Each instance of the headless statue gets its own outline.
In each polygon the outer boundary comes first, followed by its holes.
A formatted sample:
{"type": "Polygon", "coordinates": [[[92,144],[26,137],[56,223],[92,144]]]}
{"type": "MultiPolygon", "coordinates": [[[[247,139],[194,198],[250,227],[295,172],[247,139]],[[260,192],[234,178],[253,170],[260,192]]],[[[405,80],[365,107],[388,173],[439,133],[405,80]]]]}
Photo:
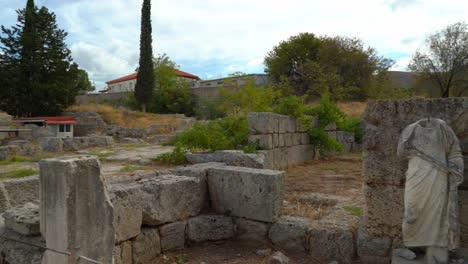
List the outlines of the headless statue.
{"type": "Polygon", "coordinates": [[[431,264],[445,264],[449,262],[448,252],[459,247],[460,226],[457,188],[463,181],[463,158],[458,140],[454,132],[443,120],[432,118],[425,118],[414,123],[405,128],[401,135],[398,147],[398,155],[407,157],[409,161],[407,170],[404,200],[405,208],[403,226],[403,242],[406,247],[424,248],[426,252],[426,263],[431,264]]]}

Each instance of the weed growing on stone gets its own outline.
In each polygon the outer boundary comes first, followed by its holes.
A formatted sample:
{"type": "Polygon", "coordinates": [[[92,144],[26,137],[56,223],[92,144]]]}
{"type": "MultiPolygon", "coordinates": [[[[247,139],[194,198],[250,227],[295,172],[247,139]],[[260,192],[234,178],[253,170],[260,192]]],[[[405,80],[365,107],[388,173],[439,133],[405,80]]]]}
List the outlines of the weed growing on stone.
{"type": "Polygon", "coordinates": [[[362,214],[363,211],[361,207],[353,206],[345,206],[342,208],[351,214],[351,215],[359,217],[363,215],[362,214]]]}
{"type": "Polygon", "coordinates": [[[139,170],[141,170],[144,168],[140,166],[128,165],[127,165],[123,167],[120,170],[120,172],[131,172],[139,170]]]}
{"type": "Polygon", "coordinates": [[[0,179],[5,179],[20,178],[38,174],[39,173],[37,170],[26,168],[15,168],[15,169],[6,173],[1,176],[0,175],[0,179]]]}
{"type": "Polygon", "coordinates": [[[188,162],[186,158],[186,155],[188,151],[187,149],[183,147],[179,144],[177,144],[174,150],[170,153],[166,153],[159,156],[151,159],[154,162],[159,162],[165,164],[180,165],[187,164],[188,162]]]}

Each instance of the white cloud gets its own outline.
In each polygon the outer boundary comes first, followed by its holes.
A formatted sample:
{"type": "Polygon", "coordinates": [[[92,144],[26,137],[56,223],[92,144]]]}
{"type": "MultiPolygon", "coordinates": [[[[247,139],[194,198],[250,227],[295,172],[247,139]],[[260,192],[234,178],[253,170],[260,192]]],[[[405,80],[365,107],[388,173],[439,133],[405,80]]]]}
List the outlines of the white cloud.
{"type": "MultiPolygon", "coordinates": [[[[342,35],[361,38],[368,45],[376,48],[379,53],[397,60],[396,69],[406,69],[406,64],[414,51],[422,46],[424,39],[427,35],[452,23],[466,19],[468,4],[467,0],[359,0],[353,1],[331,0],[291,0],[287,2],[266,0],[152,0],[153,39],[154,53],[166,53],[185,70],[203,78],[220,77],[234,71],[253,72],[263,72],[263,59],[270,50],[281,41],[301,32],[310,32],[320,35],[342,35]]],[[[131,73],[137,66],[139,50],[139,34],[141,5],[142,1],[116,0],[80,0],[70,1],[48,0],[37,0],[37,3],[46,5],[58,15],[59,25],[69,33],[68,41],[76,61],[85,69],[90,71],[93,79],[102,83],[124,73],[131,73]]],[[[3,6],[17,8],[17,0],[0,0],[3,6]]],[[[0,13],[0,25],[4,23],[3,9],[0,13]]]]}

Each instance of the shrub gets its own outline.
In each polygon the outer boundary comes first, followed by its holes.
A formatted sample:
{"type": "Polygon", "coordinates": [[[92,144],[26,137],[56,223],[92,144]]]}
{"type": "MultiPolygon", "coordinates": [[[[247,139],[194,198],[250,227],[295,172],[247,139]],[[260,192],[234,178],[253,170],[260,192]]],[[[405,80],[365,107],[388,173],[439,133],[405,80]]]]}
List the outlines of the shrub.
{"type": "Polygon", "coordinates": [[[298,118],[299,118],[304,115],[308,111],[308,107],[304,104],[304,97],[292,96],[288,96],[279,99],[273,109],[273,112],[280,114],[292,116],[298,118]]]}
{"type": "Polygon", "coordinates": [[[182,147],[181,144],[177,144],[175,148],[172,152],[163,154],[157,157],[152,159],[152,161],[159,162],[166,164],[180,165],[187,164],[188,162],[186,158],[186,153],[187,155],[188,150],[182,147]]]}

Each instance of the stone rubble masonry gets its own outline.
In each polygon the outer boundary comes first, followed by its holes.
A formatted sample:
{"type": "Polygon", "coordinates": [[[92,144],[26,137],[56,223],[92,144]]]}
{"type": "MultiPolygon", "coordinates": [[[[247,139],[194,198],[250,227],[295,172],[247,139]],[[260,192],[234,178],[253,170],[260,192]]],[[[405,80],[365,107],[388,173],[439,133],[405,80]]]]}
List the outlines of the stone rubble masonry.
{"type": "Polygon", "coordinates": [[[284,172],[249,168],[225,166],[223,167],[216,167],[208,170],[208,187],[211,200],[212,209],[217,213],[230,215],[238,217],[242,217],[253,220],[268,222],[274,222],[280,215],[283,191],[283,184],[284,172]]]}
{"type": "Polygon", "coordinates": [[[38,141],[43,151],[51,152],[74,151],[90,147],[102,147],[113,146],[114,142],[113,138],[109,136],[96,136],[92,137],[80,137],[66,138],[48,137],[42,138],[38,141]]]}
{"type": "Polygon", "coordinates": [[[150,179],[142,180],[141,182],[143,217],[143,225],[155,226],[176,221],[185,219],[199,214],[203,205],[203,195],[201,197],[202,183],[199,179],[192,177],[169,175],[163,175],[150,179]]]}
{"type": "Polygon", "coordinates": [[[140,231],[143,220],[142,204],[141,203],[142,194],[139,185],[132,183],[126,183],[124,184],[113,184],[107,188],[113,207],[113,222],[115,233],[115,243],[119,243],[135,237],[140,234],[140,231]]]}
{"type": "MultiPolygon", "coordinates": [[[[405,173],[407,169],[407,160],[396,156],[398,141],[402,130],[410,124],[427,117],[443,119],[455,132],[463,148],[468,139],[468,98],[424,99],[413,99],[407,100],[370,102],[364,115],[364,120],[366,124],[363,145],[363,163],[364,193],[366,201],[366,207],[363,214],[361,231],[373,240],[382,238],[391,240],[393,249],[401,244],[401,227],[404,203],[403,199],[405,179],[405,173]]],[[[359,243],[358,252],[365,252],[365,258],[369,261],[378,261],[390,257],[391,251],[386,243],[376,243],[372,252],[361,249],[364,243],[359,243]],[[381,255],[384,250],[386,256],[381,255]]],[[[461,192],[460,196],[462,207],[467,198],[464,193],[468,188],[468,179],[467,170],[465,170],[465,181],[460,188],[461,192]]],[[[462,221],[468,216],[468,210],[462,209],[461,214],[462,221]]],[[[468,242],[466,238],[462,243],[463,247],[468,248],[468,242]]]]}
{"type": "Polygon", "coordinates": [[[20,207],[30,202],[34,203],[38,203],[39,195],[39,176],[36,175],[15,179],[0,180],[0,213],[12,208],[20,207]]]}
{"type": "Polygon", "coordinates": [[[46,251],[44,255],[43,264],[54,264],[73,263],[72,259],[81,255],[105,263],[112,263],[114,243],[113,212],[112,205],[105,188],[98,159],[94,157],[83,156],[79,157],[71,157],[47,159],[39,161],[40,169],[40,229],[48,248],[71,253],[70,257],[46,251]]]}
{"type": "MultiPolygon", "coordinates": [[[[136,238],[132,245],[132,258],[134,264],[147,264],[154,263],[153,260],[158,257],[161,252],[161,243],[159,233],[157,228],[151,228],[143,227],[141,233],[136,238]]],[[[128,264],[123,262],[122,264],[128,264]]]]}
{"type": "Polygon", "coordinates": [[[39,205],[31,203],[27,203],[23,206],[18,208],[14,208],[7,211],[3,215],[5,222],[5,226],[18,233],[27,236],[40,236],[39,219],[39,205]]]}
{"type": "Polygon", "coordinates": [[[201,215],[196,217],[190,218],[187,225],[187,237],[190,241],[195,242],[214,241],[219,240],[223,240],[233,238],[235,233],[235,226],[233,222],[231,217],[224,216],[220,215],[201,215]]]}

